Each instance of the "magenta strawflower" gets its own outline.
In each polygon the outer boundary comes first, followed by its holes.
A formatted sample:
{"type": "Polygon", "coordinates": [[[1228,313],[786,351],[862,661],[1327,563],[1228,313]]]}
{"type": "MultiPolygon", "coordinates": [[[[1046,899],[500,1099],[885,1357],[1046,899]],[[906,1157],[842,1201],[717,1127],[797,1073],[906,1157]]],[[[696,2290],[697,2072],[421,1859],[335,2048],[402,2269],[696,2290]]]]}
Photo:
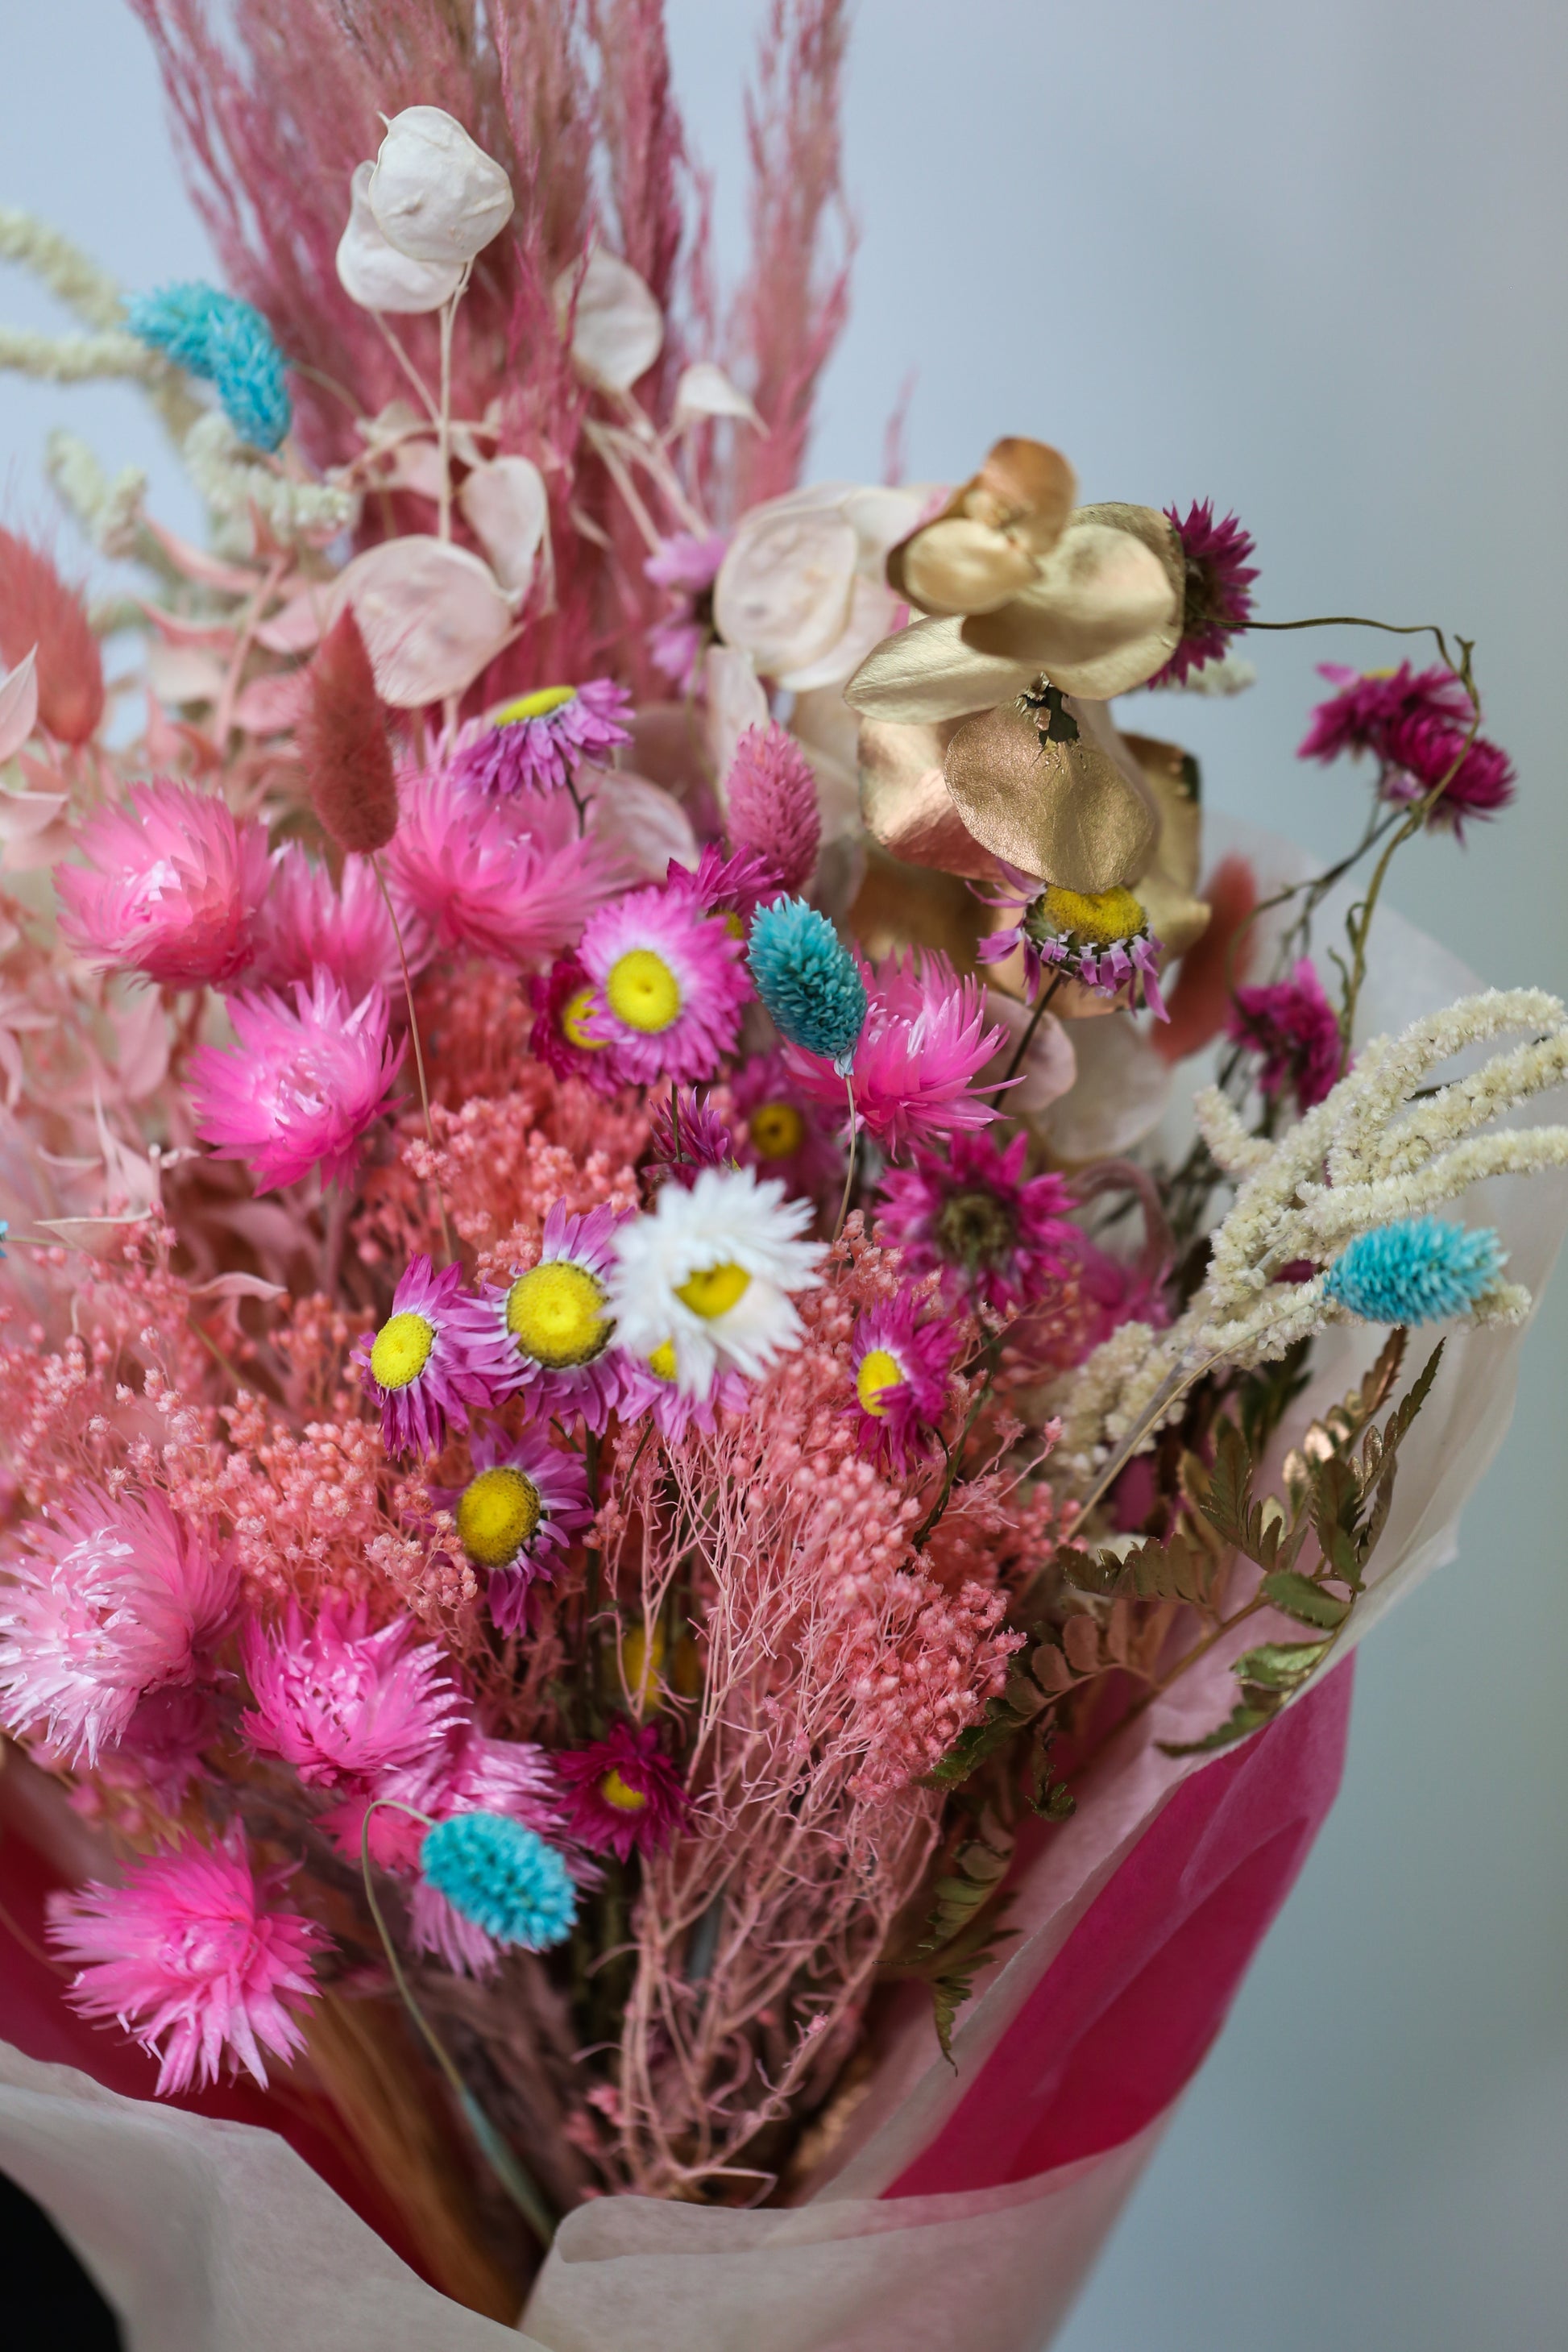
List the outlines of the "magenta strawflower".
{"type": "Polygon", "coordinates": [[[502,964],[538,965],[572,946],[586,917],[614,893],[623,879],[618,863],[595,833],[582,828],[578,809],[564,788],[509,797],[477,796],[449,768],[403,779],[399,827],[385,853],[385,867],[395,900],[427,926],[442,947],[467,947],[502,964]]]}
{"type": "Polygon", "coordinates": [[[53,870],[65,940],[93,964],[133,971],[161,985],[175,988],[228,985],[251,961],[258,915],[268,886],[267,831],[256,819],[237,820],[220,797],[181,782],[160,779],[127,787],[127,805],[103,808],[82,827],[77,838],[87,866],[59,865],[53,870]]]}
{"type": "Polygon", "coordinates": [[[650,659],[681,696],[690,695],[698,683],[706,650],[713,637],[712,587],[728,545],[726,537],[712,533],[702,537],[681,531],[665,540],[643,565],[646,578],[671,593],[667,616],[647,633],[650,659]]]}
{"type": "Polygon", "coordinates": [[[590,1017],[598,1000],[594,983],[574,954],[558,958],[546,973],[531,975],[527,984],[534,1018],[530,1038],[530,1052],[559,1076],[580,1076],[599,1095],[609,1097],[620,1090],[608,1040],[596,1034],[590,1017]]]}
{"type": "Polygon", "coordinates": [[[821,1107],[790,1073],[783,1048],[752,1056],[736,1071],[730,1087],[736,1113],[745,1123],[744,1139],[738,1145],[736,1156],[766,1177],[782,1179],[788,1192],[815,1199],[844,1181],[845,1152],[830,1132],[821,1107]]]}
{"type": "Polygon", "coordinates": [[[732,842],[761,857],[777,877],[773,887],[793,893],[804,890],[816,866],[820,845],[821,825],[815,770],[797,740],[774,720],[764,730],[751,727],[741,734],[724,788],[728,830],[732,842]]]}
{"type": "Polygon", "coordinates": [[[1083,1242],[1079,1230],[1065,1220],[1072,1198],[1063,1179],[1054,1173],[1026,1175],[1027,1139],[1021,1132],[1004,1150],[984,1136],[954,1136],[946,1160],[921,1150],[910,1169],[890,1169],[883,1175],[878,1228],[882,1237],[900,1247],[909,1274],[941,1271],[943,1296],[957,1305],[977,1298],[1000,1316],[1010,1317],[1038,1304],[1076,1271],[1083,1242]]]}
{"type": "Polygon", "coordinates": [[[1233,514],[1216,523],[1211,499],[1192,503],[1184,519],[1175,506],[1164,509],[1179,535],[1184,563],[1184,596],[1182,636],[1169,661],[1148,681],[1152,687],[1180,686],[1194,671],[1224,656],[1233,635],[1246,625],[1252,612],[1251,584],[1258,575],[1248,561],[1257,544],[1233,514]]]}
{"type": "Polygon", "coordinates": [[[176,2094],[216,2081],[223,2060],[243,2067],[266,2088],[263,2048],[287,2063],[304,2044],[295,2018],[315,1994],[314,1954],[328,1939],[316,1924],[275,1901],[291,1869],[255,1872],[241,1839],[229,1845],[182,1845],[173,1853],[131,1862],[121,1885],[96,1883],[49,1898],[48,1940],[68,1960],[79,1964],[66,1997],[86,2018],[117,2022],[160,2062],[157,2094],[176,2094]]]}
{"type": "Polygon", "coordinates": [[[1283,982],[1237,988],[1227,1034],[1232,1040],[1263,1057],[1256,1082],[1262,1095],[1274,1097],[1289,1088],[1302,1114],[1327,1097],[1342,1074],[1342,1050],[1339,1021],[1310,959],[1301,958],[1283,982]]]}
{"type": "Polygon", "coordinates": [[[956,1351],[955,1334],[941,1318],[921,1322],[920,1306],[905,1292],[868,1310],[857,1320],[849,1366],[854,1381],[853,1410],[860,1452],[902,1476],[913,1462],[931,1454],[956,1351]]]}
{"type": "Polygon", "coordinates": [[[635,1850],[647,1854],[663,1850],[680,1826],[690,1807],[675,1768],[662,1752],[658,1725],[638,1728],[621,1718],[605,1738],[583,1749],[558,1753],[553,1760],[565,1789],[568,1834],[592,1852],[612,1852],[624,1863],[635,1850]]]}
{"type": "Polygon", "coordinates": [[[364,1132],[386,1109],[405,1050],[388,1042],[389,1010],[386,996],[376,987],[355,1004],[327,971],[317,970],[310,985],[295,983],[291,1003],[280,993],[266,991],[233,998],[228,1011],[237,1043],[234,1048],[200,1047],[191,1059],[188,1076],[197,1133],[219,1157],[248,1164],[258,1193],[297,1181],[318,1169],[323,1184],[347,1184],[354,1172],[364,1132]]]}
{"type": "MultiPolygon", "coordinates": [[[[376,987],[383,989],[394,1009],[403,1003],[403,977],[393,920],[369,859],[360,856],[345,856],[337,886],[325,866],[311,859],[298,842],[287,842],[273,856],[270,887],[258,920],[255,961],[248,977],[252,984],[279,990],[297,982],[309,982],[318,966],[330,973],[354,1004],[376,987]]],[[[429,961],[433,943],[426,924],[411,910],[401,923],[404,950],[411,974],[429,961]]]]}
{"type": "Polygon", "coordinates": [[[13,1734],[40,1737],[66,1761],[91,1765],[129,1734],[150,1694],[199,1678],[232,1623],[237,1595],[237,1571],[231,1547],[214,1544],[187,1525],[158,1493],[108,1495],[85,1481],[71,1488],[48,1518],[31,1521],[4,1563],[8,1580],[0,1586],[0,1717],[13,1734]]]}
{"type": "MultiPolygon", "coordinates": [[[[972,1087],[974,1078],[1005,1042],[1005,1032],[987,1024],[984,990],[976,980],[958,977],[944,956],[918,950],[882,961],[869,979],[869,1005],[851,1070],[858,1123],[889,1152],[987,1124],[996,1113],[972,1087]]],[[[845,1084],[830,1059],[790,1046],[785,1065],[794,1082],[815,1099],[828,1104],[844,1098],[845,1084]]]]}
{"type": "Polygon", "coordinates": [[[1466,819],[1494,816],[1514,798],[1515,778],[1512,763],[1500,747],[1480,735],[1466,748],[1474,714],[1468,693],[1455,675],[1439,666],[1416,673],[1407,661],[1392,672],[1363,674],[1340,664],[1320,665],[1320,673],[1339,689],[1316,708],[1298,756],[1327,763],[1342,755],[1369,752],[1378,763],[1377,793],[1394,805],[1426,798],[1441,782],[1445,788],[1426,818],[1429,824],[1449,826],[1461,840],[1466,819]]]}
{"type": "Polygon", "coordinates": [[[470,1563],[483,1575],[489,1618],[503,1634],[525,1630],[528,1591],[536,1581],[551,1580],[556,1558],[591,1521],[586,1470],[579,1454],[552,1443],[544,1424],[534,1422],[514,1437],[488,1432],[471,1445],[471,1474],[461,1488],[435,1490],[433,1499],[453,1511],[459,1540],[470,1563]]]}
{"type": "Polygon", "coordinates": [[[310,1621],[291,1601],[280,1624],[268,1631],[252,1618],[242,1629],[240,1650],[254,1704],[241,1717],[242,1731],[257,1752],[288,1764],[309,1787],[363,1787],[385,1773],[423,1764],[454,1726],[467,1719],[468,1704],[450,1681],[442,1654],[432,1644],[416,1643],[414,1620],[401,1616],[373,1632],[363,1602],[350,1608],[334,1599],[310,1621]]]}
{"type": "Polygon", "coordinates": [[[384,1448],[392,1456],[438,1452],[449,1423],[465,1427],[470,1408],[490,1406],[505,1391],[514,1374],[513,1352],[474,1310],[476,1302],[461,1294],[461,1269],[454,1265],[437,1271],[427,1255],[413,1258],[395,1286],[390,1316],[374,1335],[363,1334],[355,1351],[365,1390],[381,1409],[384,1448]]]}
{"type": "Polygon", "coordinates": [[[637,889],[591,916],[579,941],[578,955],[598,993],[584,1024],[611,1043],[616,1074],[626,1082],[650,1084],[661,1077],[689,1081],[710,1078],[736,1045],[741,1008],[752,992],[742,957],[742,944],[721,920],[710,919],[684,885],[637,889]]]}
{"type": "Polygon", "coordinates": [[[707,1101],[677,1087],[655,1107],[650,1121],[649,1144],[646,1165],[649,1175],[658,1181],[677,1181],[689,1189],[700,1168],[731,1166],[737,1163],[731,1131],[707,1101]]]}
{"type": "Polygon", "coordinates": [[[609,678],[596,678],[577,686],[549,687],[515,698],[464,729],[453,762],[453,773],[464,786],[503,796],[529,791],[546,792],[564,787],[585,761],[603,764],[605,755],[630,739],[623,721],[630,712],[629,696],[609,678]]]}
{"type": "Polygon", "coordinates": [[[531,1266],[515,1265],[505,1286],[487,1286],[458,1309],[461,1324],[489,1365],[500,1365],[495,1391],[498,1396],[525,1392],[532,1413],[539,1418],[580,1415],[595,1433],[602,1433],[620,1394],[617,1359],[612,1345],[615,1323],[607,1304],[606,1277],[614,1263],[613,1237],[623,1218],[605,1206],[575,1215],[557,1201],[546,1213],[538,1261],[531,1266]]]}

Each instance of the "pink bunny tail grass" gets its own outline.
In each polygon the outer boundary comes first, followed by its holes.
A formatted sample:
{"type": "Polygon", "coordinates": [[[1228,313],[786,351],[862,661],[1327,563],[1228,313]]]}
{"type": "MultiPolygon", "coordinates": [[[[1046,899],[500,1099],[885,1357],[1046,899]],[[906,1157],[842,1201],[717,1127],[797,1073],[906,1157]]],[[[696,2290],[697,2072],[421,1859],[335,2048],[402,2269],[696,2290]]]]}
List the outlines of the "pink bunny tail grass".
{"type": "Polygon", "coordinates": [[[317,815],[327,835],[344,852],[368,856],[384,847],[397,828],[398,803],[391,747],[365,643],[353,608],[347,606],[321,642],[307,673],[307,699],[296,739],[317,815]]]}
{"type": "Polygon", "coordinates": [[[735,845],[755,851],[777,872],[784,888],[793,893],[803,889],[815,871],[820,846],[821,830],[815,774],[803,751],[775,720],[764,730],[751,727],[742,734],[726,785],[729,835],[735,845]]]}
{"type": "Polygon", "coordinates": [[[76,746],[94,735],[104,710],[104,686],[100,656],[81,594],[63,582],[49,556],[26,538],[0,528],[0,656],[8,668],[16,666],[36,646],[38,717],[45,730],[60,741],[76,746]]]}

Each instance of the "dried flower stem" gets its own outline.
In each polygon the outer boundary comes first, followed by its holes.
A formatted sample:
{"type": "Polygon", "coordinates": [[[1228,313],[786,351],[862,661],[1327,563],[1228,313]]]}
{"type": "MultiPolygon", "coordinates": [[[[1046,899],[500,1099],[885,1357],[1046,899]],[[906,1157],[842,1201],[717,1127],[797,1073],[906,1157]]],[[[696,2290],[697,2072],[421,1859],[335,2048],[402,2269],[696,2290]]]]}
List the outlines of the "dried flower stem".
{"type": "MultiPolygon", "coordinates": [[[[436,1145],[421,1038],[401,927],[377,854],[372,852],[370,859],[394,932],[403,982],[427,1144],[434,1157],[436,1145]]],[[[436,1197],[445,1253],[449,1264],[456,1257],[440,1177],[432,1170],[431,1181],[436,1197]]]]}

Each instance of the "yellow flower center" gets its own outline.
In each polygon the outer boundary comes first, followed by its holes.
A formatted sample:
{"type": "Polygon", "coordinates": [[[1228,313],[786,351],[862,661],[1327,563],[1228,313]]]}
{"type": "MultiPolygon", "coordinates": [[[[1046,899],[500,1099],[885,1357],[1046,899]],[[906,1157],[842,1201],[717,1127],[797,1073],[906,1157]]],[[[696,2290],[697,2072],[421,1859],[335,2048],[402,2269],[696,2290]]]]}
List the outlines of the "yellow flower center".
{"type": "Polygon", "coordinates": [[[905,1377],[902,1367],[891,1352],[884,1349],[871,1349],[863,1357],[857,1374],[857,1394],[862,1409],[868,1414],[884,1418],[889,1408],[882,1400],[888,1391],[901,1384],[905,1377]]]}
{"type": "Polygon", "coordinates": [[[629,1812],[640,1811],[648,1801],[646,1792],[633,1788],[626,1781],[616,1769],[612,1768],[598,1782],[598,1792],[606,1803],[618,1810],[629,1812]]]}
{"type": "Polygon", "coordinates": [[[801,1112],[794,1106],[784,1101],[763,1104],[750,1116],[749,1133],[752,1144],[762,1158],[771,1160],[791,1156],[800,1149],[805,1136],[805,1123],[801,1112]]]}
{"type": "Polygon", "coordinates": [[[654,1349],[647,1359],[648,1368],[658,1379],[669,1382],[677,1381],[679,1370],[677,1355],[672,1340],[666,1340],[654,1349]]]}
{"type": "Polygon", "coordinates": [[[609,1041],[592,1033],[587,1024],[597,1003],[596,994],[592,987],[584,986],[574,993],[560,1010],[559,1024],[562,1033],[572,1045],[584,1051],[605,1050],[609,1041]]]}
{"type": "Polygon", "coordinates": [[[1052,886],[1044,893],[1044,911],[1050,925],[1058,933],[1071,933],[1099,948],[1108,948],[1139,935],[1145,927],[1145,910],[1131,891],[1121,887],[1091,896],[1052,886]]]}
{"type": "Polygon", "coordinates": [[[552,686],[510,700],[493,714],[492,725],[502,727],[520,723],[547,715],[575,698],[576,689],[570,686],[552,686]]]}
{"type": "Polygon", "coordinates": [[[622,1647],[622,1677],[627,1693],[636,1699],[640,1711],[651,1696],[654,1684],[663,1670],[667,1645],[663,1626],[656,1622],[650,1644],[642,1625],[632,1626],[626,1633],[622,1647]]]}
{"type": "Polygon", "coordinates": [[[435,1338],[435,1328],[423,1315],[405,1310],[394,1315],[377,1334],[371,1353],[372,1376],[383,1389],[396,1390],[407,1387],[423,1372],[430,1358],[435,1338]]]}
{"type": "Polygon", "coordinates": [[[467,1486],[458,1502],[456,1515],[458,1536],[470,1559],[490,1570],[509,1565],[537,1531],[542,1514],[542,1496],[533,1481],[515,1467],[497,1466],[479,1472],[467,1486]]]}
{"type": "Polygon", "coordinates": [[[595,1274],[573,1260],[542,1263],[514,1280],[506,1295],[505,1323],[521,1353],[548,1369],[563,1369],[589,1362],[605,1350],[613,1325],[604,1310],[605,1292],[595,1274]]]}
{"type": "Polygon", "coordinates": [[[729,936],[739,942],[745,943],[746,931],[739,915],[734,910],[726,910],[720,918],[729,936]]]}
{"type": "Polygon", "coordinates": [[[665,960],[649,948],[630,949],[613,964],[605,985],[605,993],[613,1011],[627,1026],[645,1034],[658,1034],[668,1029],[681,1013],[682,1001],[679,982],[665,960]]]}
{"type": "Polygon", "coordinates": [[[677,1286],[675,1295],[696,1314],[705,1319],[717,1319],[735,1307],[749,1288],[752,1277],[749,1273],[734,1263],[725,1262],[694,1272],[686,1282],[677,1286]]]}

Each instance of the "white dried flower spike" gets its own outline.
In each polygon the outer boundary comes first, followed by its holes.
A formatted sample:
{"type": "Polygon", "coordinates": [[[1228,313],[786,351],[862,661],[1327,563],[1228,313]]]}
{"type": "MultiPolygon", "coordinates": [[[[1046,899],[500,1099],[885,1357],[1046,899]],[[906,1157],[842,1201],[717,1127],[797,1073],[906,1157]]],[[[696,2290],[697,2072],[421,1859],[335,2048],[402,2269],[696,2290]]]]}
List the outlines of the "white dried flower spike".
{"type": "Polygon", "coordinates": [[[401,253],[419,262],[462,269],[500,232],[515,208],[509,177],[450,114],[437,107],[420,105],[405,109],[390,120],[367,186],[368,205],[384,236],[401,253]]]}
{"type": "Polygon", "coordinates": [[[596,246],[584,261],[562,273],[553,289],[557,315],[563,332],[570,331],[572,360],[579,374],[596,390],[614,395],[628,392],[658,358],[664,341],[664,321],[658,304],[647,284],[628,264],[596,246]]]}
{"type": "Polygon", "coordinates": [[[351,212],[336,253],[336,272],[344,289],[362,308],[379,312],[410,315],[434,311],[453,296],[461,281],[462,264],[419,261],[393,244],[384,233],[371,206],[369,190],[375,166],[366,161],[356,166],[351,181],[351,212]]]}

